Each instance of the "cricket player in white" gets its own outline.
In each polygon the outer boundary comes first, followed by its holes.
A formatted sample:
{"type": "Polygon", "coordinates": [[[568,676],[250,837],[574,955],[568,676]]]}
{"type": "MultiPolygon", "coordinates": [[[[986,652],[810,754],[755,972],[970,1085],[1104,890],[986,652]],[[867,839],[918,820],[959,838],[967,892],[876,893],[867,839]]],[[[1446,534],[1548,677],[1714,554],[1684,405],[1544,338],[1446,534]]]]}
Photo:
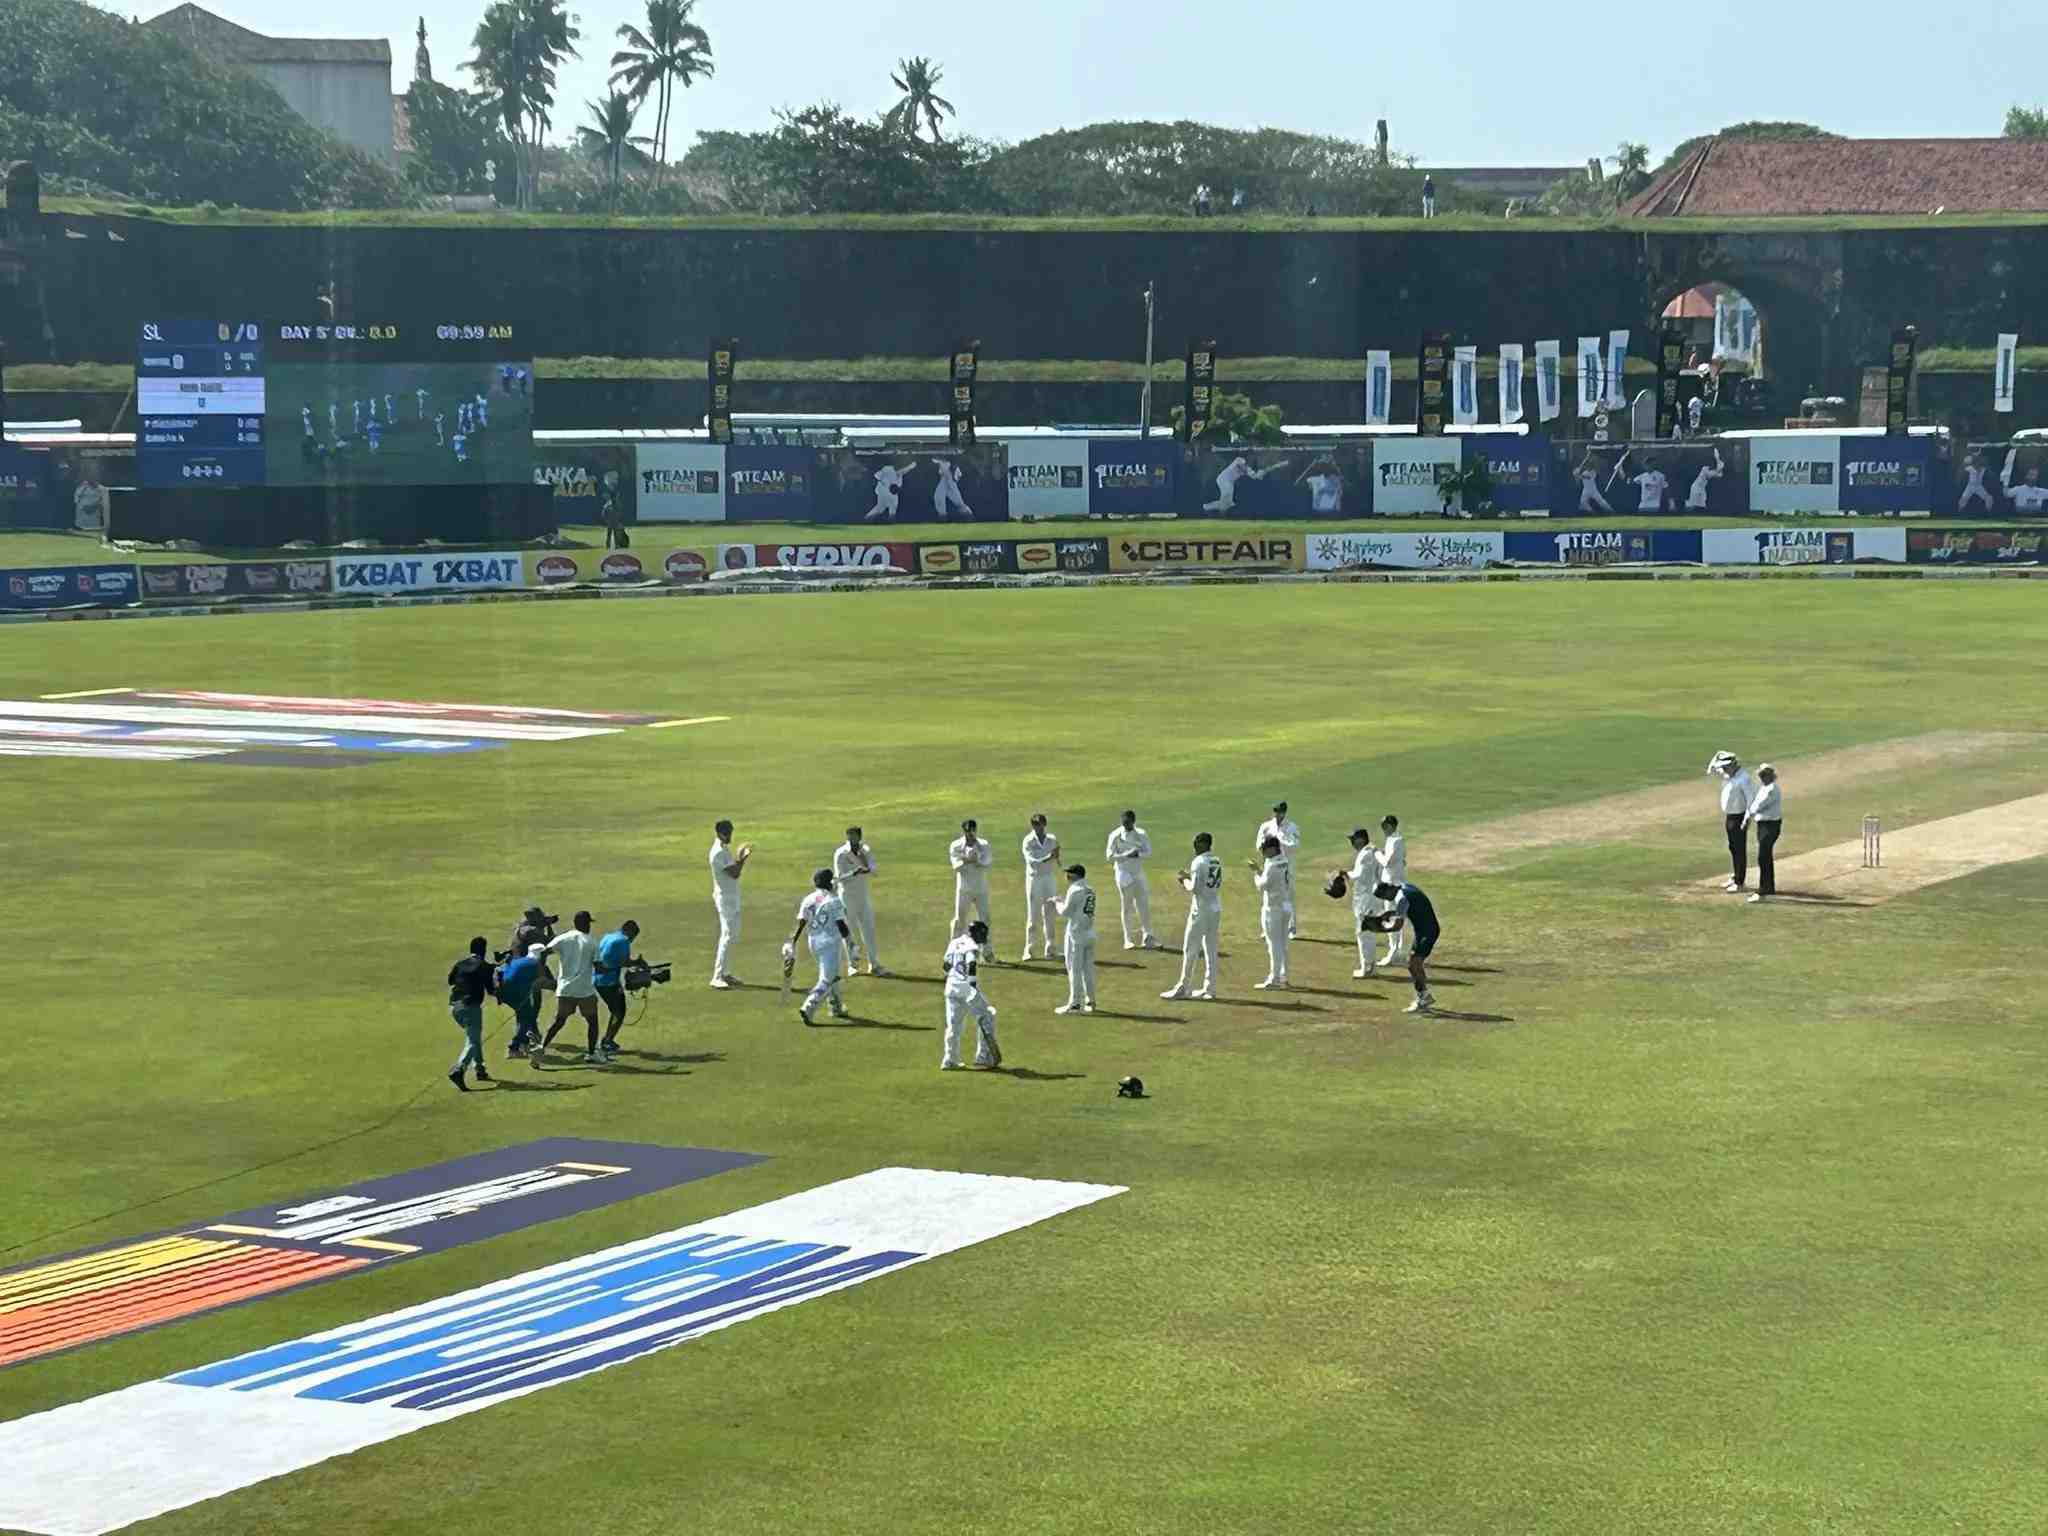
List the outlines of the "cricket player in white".
{"type": "Polygon", "coordinates": [[[1638,511],[1645,513],[1662,513],[1669,480],[1660,468],[1653,466],[1632,477],[1632,482],[1639,487],[1640,495],[1638,511]]]}
{"type": "Polygon", "coordinates": [[[1358,965],[1353,974],[1354,979],[1365,979],[1374,975],[1376,968],[1374,957],[1376,946],[1365,921],[1379,912],[1384,905],[1374,896],[1374,889],[1381,879],[1379,858],[1366,828],[1359,827],[1350,834],[1350,844],[1354,851],[1354,859],[1347,875],[1358,955],[1358,965]]]}
{"type": "MultiPolygon", "coordinates": [[[[970,907],[976,912],[985,930],[989,925],[991,914],[988,870],[992,863],[992,846],[977,837],[977,820],[969,818],[961,822],[962,836],[954,840],[949,848],[949,859],[956,878],[956,898],[951,937],[957,939],[968,931],[970,907]]],[[[994,958],[985,949],[981,958],[986,961],[994,958]]]]}
{"type": "MultiPolygon", "coordinates": [[[[1380,871],[1379,883],[1400,886],[1407,880],[1405,839],[1399,830],[1398,817],[1389,813],[1381,819],[1382,836],[1378,862],[1380,871]]],[[[1378,964],[1391,965],[1405,954],[1409,940],[1407,926],[1390,933],[1388,953],[1378,964]]],[[[1389,909],[1382,902],[1377,910],[1383,912],[1389,909]]]]}
{"type": "Polygon", "coordinates": [[[874,474],[876,502],[864,517],[864,521],[871,522],[885,521],[894,522],[897,517],[900,492],[904,477],[904,471],[893,463],[884,463],[874,474]]]}
{"type": "Polygon", "coordinates": [[[1137,826],[1135,812],[1127,808],[1122,814],[1119,826],[1111,831],[1106,846],[1106,856],[1111,862],[1119,894],[1124,949],[1156,948],[1156,940],[1150,926],[1149,891],[1142,861],[1153,853],[1148,833],[1137,826]],[[1132,916],[1134,909],[1138,918],[1139,940],[1132,939],[1132,916]]]}
{"type": "Polygon", "coordinates": [[[1055,908],[1057,901],[1057,872],[1060,847],[1057,837],[1049,833],[1047,816],[1041,812],[1030,817],[1030,832],[1022,839],[1026,910],[1021,961],[1032,960],[1032,941],[1034,930],[1039,933],[1041,958],[1053,959],[1055,945],[1055,908]]]}
{"type": "Polygon", "coordinates": [[[1222,863],[1212,852],[1213,837],[1204,831],[1193,838],[1194,857],[1188,867],[1179,873],[1179,882],[1191,899],[1185,932],[1181,973],[1174,987],[1160,994],[1164,999],[1177,999],[1191,996],[1203,1000],[1214,1000],[1217,971],[1217,948],[1220,931],[1222,863]],[[1204,964],[1201,988],[1191,992],[1189,986],[1197,953],[1204,964]]]}
{"type": "Polygon", "coordinates": [[[1254,480],[1261,480],[1281,465],[1271,466],[1263,470],[1252,470],[1243,455],[1237,455],[1217,476],[1216,483],[1219,493],[1218,499],[1203,505],[1206,512],[1228,512],[1234,509],[1236,483],[1247,476],[1254,480]]]}
{"type": "Polygon", "coordinates": [[[725,990],[738,983],[730,970],[730,959],[741,932],[741,901],[740,880],[751,851],[750,845],[732,846],[733,825],[728,819],[715,824],[715,840],[709,852],[715,906],[719,921],[720,935],[709,986],[725,990]]]}
{"type": "Polygon", "coordinates": [[[1096,892],[1086,883],[1084,866],[1075,864],[1066,867],[1064,873],[1069,882],[1068,889],[1056,906],[1056,912],[1065,921],[1064,952],[1069,981],[1069,1001],[1054,1010],[1056,1014],[1093,1013],[1095,1000],[1096,892]]]}
{"type": "Polygon", "coordinates": [[[2015,512],[2027,516],[2040,516],[2048,504],[2048,488],[2040,485],[2040,471],[2038,466],[2031,466],[2026,470],[2022,483],[2015,485],[2013,481],[2017,459],[2017,448],[2008,449],[2000,479],[2015,512]]]}
{"type": "Polygon", "coordinates": [[[947,520],[951,514],[949,509],[957,508],[962,519],[972,520],[973,513],[964,500],[959,487],[960,471],[959,465],[951,461],[935,460],[931,463],[939,472],[933,495],[935,513],[938,520],[947,520]]]}
{"type": "Polygon", "coordinates": [[[865,841],[860,826],[848,826],[845,840],[833,853],[833,873],[853,936],[850,963],[865,954],[868,974],[882,977],[891,974],[879,963],[875,937],[875,919],[870,885],[876,866],[872,849],[865,841]]]}
{"type": "MultiPolygon", "coordinates": [[[[1295,821],[1289,817],[1287,803],[1283,800],[1274,804],[1271,816],[1262,823],[1255,834],[1254,849],[1262,849],[1265,841],[1269,836],[1278,839],[1284,856],[1291,862],[1297,857],[1301,841],[1301,833],[1295,821]]],[[[1297,934],[1296,916],[1290,904],[1288,923],[1290,938],[1297,934]]]]}
{"type": "Polygon", "coordinates": [[[1589,450],[1576,471],[1582,487],[1579,508],[1582,513],[1593,512],[1612,513],[1613,509],[1605,499],[1599,488],[1599,474],[1602,466],[1596,454],[1589,450]]]}
{"type": "Polygon", "coordinates": [[[1278,836],[1268,836],[1261,847],[1264,864],[1251,860],[1246,861],[1255,874],[1255,885],[1261,896],[1261,927],[1269,956],[1269,975],[1254,986],[1260,989],[1288,989],[1289,920],[1293,905],[1292,864],[1283,856],[1278,836]]]}
{"type": "Polygon", "coordinates": [[[966,1020],[971,1017],[975,1020],[977,1039],[975,1065],[989,1070],[1000,1066],[1002,1058],[996,1039],[996,1012],[979,989],[978,968],[989,941],[987,925],[977,922],[970,925],[967,933],[951,940],[943,956],[945,1025],[941,1070],[960,1070],[960,1043],[966,1020]]]}
{"type": "Polygon", "coordinates": [[[338,440],[338,406],[336,402],[330,401],[328,408],[328,419],[330,431],[330,439],[338,440]]]}
{"type": "Polygon", "coordinates": [[[1966,485],[1958,499],[1957,510],[1959,514],[1972,499],[1981,501],[1985,512],[1995,511],[1993,498],[1984,482],[1986,466],[1980,454],[1972,453],[1965,459],[1966,485]]]}
{"type": "Polygon", "coordinates": [[[415,390],[416,402],[417,420],[424,423],[427,419],[427,413],[428,391],[422,387],[415,390]]]}
{"type": "Polygon", "coordinates": [[[814,875],[814,888],[798,906],[796,925],[784,947],[785,963],[792,959],[795,938],[808,932],[808,942],[819,969],[818,980],[797,1011],[803,1024],[811,1025],[819,1003],[828,1001],[833,1018],[847,1016],[840,993],[840,981],[844,968],[844,943],[850,936],[844,905],[834,891],[834,877],[829,869],[819,869],[814,875]]]}
{"type": "Polygon", "coordinates": [[[1309,488],[1311,512],[1319,515],[1340,513],[1342,509],[1342,495],[1344,483],[1340,466],[1328,459],[1318,459],[1309,466],[1297,480],[1297,485],[1306,482],[1309,488]]]}
{"type": "Polygon", "coordinates": [[[1702,467],[1694,479],[1688,495],[1686,506],[1688,511],[1703,511],[1708,508],[1711,482],[1720,478],[1726,473],[1720,450],[1716,447],[1712,464],[1702,467]]]}

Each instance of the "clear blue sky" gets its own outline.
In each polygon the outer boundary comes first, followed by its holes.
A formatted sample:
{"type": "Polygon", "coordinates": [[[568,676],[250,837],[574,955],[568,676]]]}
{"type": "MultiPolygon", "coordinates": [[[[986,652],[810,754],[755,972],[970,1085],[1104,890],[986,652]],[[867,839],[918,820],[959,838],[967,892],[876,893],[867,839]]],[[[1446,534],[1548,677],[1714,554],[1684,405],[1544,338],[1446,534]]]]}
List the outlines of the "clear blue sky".
{"type": "MultiPolygon", "coordinates": [[[[887,78],[897,57],[922,52],[941,62],[960,130],[1007,141],[1099,120],[1190,117],[1241,127],[1271,126],[1370,139],[1376,117],[1389,118],[1395,148],[1433,164],[1577,164],[1626,138],[1647,142],[1657,160],[1682,138],[1745,118],[1802,119],[1851,136],[1996,135],[2008,104],[2048,102],[2048,9],[2039,5],[1965,6],[1961,11],[1883,0],[1853,6],[1734,0],[1715,7],[1652,5],[1631,18],[1611,8],[1583,27],[1562,10],[1444,0],[1416,27],[1395,10],[1322,0],[1265,0],[1258,5],[1135,6],[1103,0],[1036,0],[1012,7],[981,0],[699,0],[697,19],[711,33],[719,75],[688,92],[671,139],[680,152],[699,128],[763,129],[776,108],[830,98],[859,113],[881,109],[893,99],[887,78]]],[[[274,35],[389,36],[397,91],[411,81],[415,18],[424,10],[437,78],[456,84],[483,0],[361,0],[335,7],[266,0],[200,0],[225,18],[274,35]]],[[[562,82],[558,137],[584,115],[580,103],[603,93],[614,28],[636,10],[627,0],[569,0],[585,36],[562,82]]],[[[141,17],[168,10],[177,0],[141,0],[141,17]]]]}

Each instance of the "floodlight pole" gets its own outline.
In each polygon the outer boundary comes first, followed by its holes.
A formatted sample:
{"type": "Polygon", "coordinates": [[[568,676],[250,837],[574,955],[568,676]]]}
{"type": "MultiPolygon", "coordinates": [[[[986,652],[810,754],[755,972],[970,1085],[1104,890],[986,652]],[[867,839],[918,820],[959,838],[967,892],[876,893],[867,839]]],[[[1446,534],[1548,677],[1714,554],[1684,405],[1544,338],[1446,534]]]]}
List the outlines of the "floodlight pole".
{"type": "Polygon", "coordinates": [[[1150,415],[1154,361],[1154,319],[1155,299],[1154,284],[1149,281],[1143,295],[1146,318],[1145,368],[1141,399],[1141,439],[1149,439],[1150,415]]]}

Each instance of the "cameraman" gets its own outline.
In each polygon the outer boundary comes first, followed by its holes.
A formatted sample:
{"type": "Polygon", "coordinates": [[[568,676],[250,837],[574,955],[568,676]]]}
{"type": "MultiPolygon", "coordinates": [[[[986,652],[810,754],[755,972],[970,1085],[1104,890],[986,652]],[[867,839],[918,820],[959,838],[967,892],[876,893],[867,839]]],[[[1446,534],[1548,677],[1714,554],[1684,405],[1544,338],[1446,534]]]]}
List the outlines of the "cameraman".
{"type": "Polygon", "coordinates": [[[526,1055],[529,1048],[537,1048],[540,1042],[539,1014],[542,998],[540,982],[545,973],[542,958],[546,952],[544,944],[535,942],[505,965],[498,977],[498,1001],[513,1010],[516,1025],[514,1037],[508,1050],[508,1057],[516,1059],[526,1055]]]}
{"type": "MultiPolygon", "coordinates": [[[[560,915],[546,914],[538,905],[527,907],[513,932],[504,959],[510,961],[528,954],[533,945],[538,944],[544,948],[553,942],[560,915]]],[[[544,957],[536,997],[542,991],[555,990],[555,977],[548,968],[544,957]]]]}
{"type": "Polygon", "coordinates": [[[597,946],[593,975],[596,993],[606,1006],[609,1016],[605,1035],[598,1049],[605,1058],[615,1057],[619,1051],[616,1041],[627,1012],[623,973],[632,959],[632,945],[641,930],[635,921],[627,920],[616,930],[604,936],[597,946]]]}

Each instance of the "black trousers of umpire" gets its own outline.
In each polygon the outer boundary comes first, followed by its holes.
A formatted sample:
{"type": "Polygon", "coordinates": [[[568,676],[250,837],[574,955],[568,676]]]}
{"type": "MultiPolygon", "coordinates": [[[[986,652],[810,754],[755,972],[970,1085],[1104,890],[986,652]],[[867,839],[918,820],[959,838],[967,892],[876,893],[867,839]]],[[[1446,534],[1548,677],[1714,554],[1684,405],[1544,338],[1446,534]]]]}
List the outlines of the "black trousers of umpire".
{"type": "Polygon", "coordinates": [[[1724,818],[1727,841],[1731,860],[1731,877],[1737,886],[1743,885],[1747,871],[1747,840],[1743,814],[1739,813],[1726,813],[1724,818]]]}
{"type": "Polygon", "coordinates": [[[1774,848],[1782,829],[1782,820],[1759,820],[1755,823],[1757,835],[1757,862],[1759,874],[1759,892],[1767,897],[1775,894],[1774,848]]]}

